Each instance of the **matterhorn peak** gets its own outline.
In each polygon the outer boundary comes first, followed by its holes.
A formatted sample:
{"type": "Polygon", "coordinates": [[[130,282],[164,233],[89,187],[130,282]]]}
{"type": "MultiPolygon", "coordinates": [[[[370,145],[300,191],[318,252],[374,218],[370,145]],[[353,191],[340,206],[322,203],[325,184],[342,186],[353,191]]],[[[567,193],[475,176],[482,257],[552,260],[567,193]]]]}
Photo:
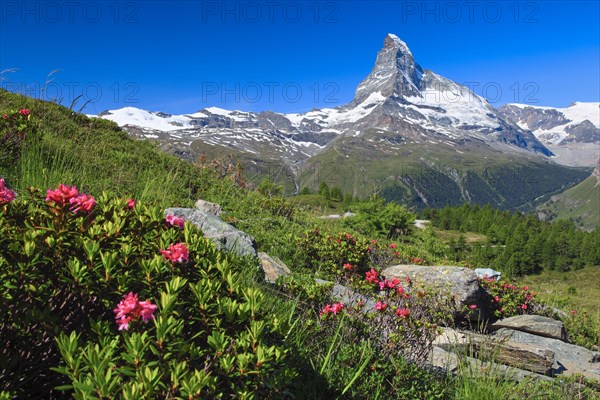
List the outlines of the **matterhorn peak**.
{"type": "Polygon", "coordinates": [[[384,40],[384,48],[402,48],[410,54],[410,50],[405,42],[400,39],[399,37],[394,34],[390,33],[389,32],[384,40]]]}
{"type": "Polygon", "coordinates": [[[355,95],[354,103],[357,104],[362,102],[372,94],[379,92],[383,97],[402,96],[420,96],[421,79],[423,72],[422,68],[415,62],[412,53],[406,43],[397,36],[390,33],[384,38],[384,46],[378,53],[375,65],[371,73],[358,85],[355,95]]]}

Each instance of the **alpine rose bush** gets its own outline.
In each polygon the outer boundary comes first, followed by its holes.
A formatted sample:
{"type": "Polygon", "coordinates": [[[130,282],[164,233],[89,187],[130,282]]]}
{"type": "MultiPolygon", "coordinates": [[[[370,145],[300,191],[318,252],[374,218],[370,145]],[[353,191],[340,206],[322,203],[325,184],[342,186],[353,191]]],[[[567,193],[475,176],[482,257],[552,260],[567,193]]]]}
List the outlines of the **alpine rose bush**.
{"type": "MultiPolygon", "coordinates": [[[[286,327],[264,307],[264,292],[246,284],[238,275],[243,263],[233,256],[221,253],[197,229],[172,229],[164,223],[164,213],[159,207],[140,205],[131,213],[124,201],[103,194],[95,198],[64,184],[44,192],[34,189],[20,195],[20,201],[9,207],[0,207],[0,322],[0,393],[11,398],[102,398],[106,399],[229,398],[284,398],[297,374],[285,360],[287,353],[279,333],[286,327]],[[186,262],[186,268],[173,268],[175,262],[186,262]],[[173,244],[161,252],[165,242],[173,244]],[[97,212],[86,214],[93,207],[97,212]]],[[[2,180],[3,198],[12,198],[2,180]]]]}

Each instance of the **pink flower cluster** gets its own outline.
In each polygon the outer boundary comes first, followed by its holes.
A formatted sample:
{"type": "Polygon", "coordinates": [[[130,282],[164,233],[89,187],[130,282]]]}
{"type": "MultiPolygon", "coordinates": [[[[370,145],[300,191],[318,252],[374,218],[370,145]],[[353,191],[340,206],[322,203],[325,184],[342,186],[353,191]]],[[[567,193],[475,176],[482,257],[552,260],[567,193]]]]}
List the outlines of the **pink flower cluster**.
{"type": "Polygon", "coordinates": [[[15,199],[15,193],[6,187],[4,178],[0,178],[0,205],[9,203],[15,199]]]}
{"type": "Polygon", "coordinates": [[[375,310],[380,311],[385,311],[387,309],[388,305],[388,304],[381,302],[383,301],[378,301],[375,305],[375,310]]]}
{"type": "Polygon", "coordinates": [[[366,276],[365,280],[368,282],[373,283],[378,283],[378,273],[376,270],[372,269],[370,271],[366,272],[366,276]]]}
{"type": "Polygon", "coordinates": [[[183,229],[182,228],[184,227],[185,221],[183,218],[171,214],[166,216],[166,221],[169,225],[183,229]]]}
{"type": "Polygon", "coordinates": [[[119,326],[119,330],[123,329],[128,330],[130,322],[138,320],[141,316],[143,322],[145,323],[152,319],[153,319],[153,314],[157,307],[149,301],[138,301],[138,295],[131,292],[125,296],[113,311],[116,315],[116,321],[119,326]]]}
{"type": "Polygon", "coordinates": [[[162,254],[165,261],[169,260],[173,263],[187,263],[189,260],[189,250],[185,243],[179,243],[175,244],[171,244],[168,249],[164,250],[160,250],[161,254],[162,254]]]}
{"type": "Polygon", "coordinates": [[[354,267],[349,263],[347,263],[343,265],[344,270],[350,270],[354,267]]]}
{"type": "Polygon", "coordinates": [[[18,113],[22,116],[24,117],[28,117],[30,114],[30,110],[28,109],[19,109],[18,113]]]}
{"type": "Polygon", "coordinates": [[[91,196],[84,193],[80,194],[75,186],[68,186],[63,184],[59,184],[58,188],[54,190],[49,189],[47,192],[47,196],[45,200],[48,202],[52,201],[53,202],[60,207],[70,204],[71,205],[70,210],[74,213],[81,211],[88,213],[91,211],[95,204],[95,199],[91,196]]]}
{"type": "Polygon", "coordinates": [[[380,290],[393,289],[395,289],[399,284],[400,286],[400,280],[396,279],[398,278],[394,278],[391,280],[386,279],[382,281],[379,281],[379,286],[380,290]]]}
{"type": "Polygon", "coordinates": [[[338,303],[330,304],[325,305],[321,311],[319,316],[326,316],[331,314],[336,315],[344,309],[344,305],[342,301],[338,303]]]}
{"type": "Polygon", "coordinates": [[[134,199],[132,198],[131,198],[127,200],[127,209],[132,210],[135,208],[136,203],[134,199]]]}
{"type": "Polygon", "coordinates": [[[408,318],[410,315],[410,310],[407,308],[398,308],[396,311],[396,315],[401,318],[408,318]]]}

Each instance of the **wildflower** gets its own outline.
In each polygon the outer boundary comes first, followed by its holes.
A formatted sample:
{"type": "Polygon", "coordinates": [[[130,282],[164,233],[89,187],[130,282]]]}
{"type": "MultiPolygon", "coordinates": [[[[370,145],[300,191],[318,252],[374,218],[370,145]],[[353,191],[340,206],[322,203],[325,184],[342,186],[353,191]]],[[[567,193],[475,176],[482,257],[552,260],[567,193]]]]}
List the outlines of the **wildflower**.
{"type": "Polygon", "coordinates": [[[343,310],[344,306],[343,302],[339,302],[341,303],[329,304],[325,305],[321,311],[319,316],[326,316],[330,314],[332,314],[336,315],[343,310]]]}
{"type": "Polygon", "coordinates": [[[19,109],[18,113],[22,116],[27,117],[30,115],[30,110],[28,109],[19,109]]]}
{"type": "Polygon", "coordinates": [[[410,277],[406,277],[405,282],[410,284],[411,282],[411,281],[410,277]]]}
{"type": "Polygon", "coordinates": [[[129,210],[133,210],[135,207],[136,203],[134,199],[132,198],[131,198],[127,200],[127,207],[129,210]]]}
{"type": "Polygon", "coordinates": [[[116,315],[115,318],[120,330],[124,329],[128,330],[130,322],[137,320],[141,317],[144,324],[153,318],[153,314],[157,307],[149,301],[138,301],[138,295],[131,292],[125,296],[113,311],[116,315]]]}
{"type": "Polygon", "coordinates": [[[523,303],[521,306],[521,309],[526,310],[527,310],[528,307],[527,304],[523,303]]]}
{"type": "Polygon", "coordinates": [[[403,286],[399,285],[396,288],[396,293],[397,291],[398,295],[402,296],[404,294],[405,290],[403,286]]]}
{"type": "Polygon", "coordinates": [[[89,213],[95,204],[95,200],[92,196],[85,194],[81,194],[77,196],[70,198],[69,203],[72,205],[70,209],[73,213],[78,213],[76,212],[83,211],[89,213]]]}
{"type": "Polygon", "coordinates": [[[80,194],[75,186],[68,186],[63,184],[59,184],[58,188],[54,190],[47,190],[47,196],[45,200],[46,202],[52,201],[57,205],[61,207],[70,204],[70,200],[80,194]]]}
{"type": "Polygon", "coordinates": [[[398,308],[396,311],[396,315],[401,318],[407,318],[410,316],[410,312],[408,308],[398,308]]]}
{"type": "Polygon", "coordinates": [[[387,309],[388,305],[388,304],[381,302],[383,301],[378,301],[375,305],[375,310],[380,311],[385,311],[387,309]]]}
{"type": "Polygon", "coordinates": [[[528,286],[524,286],[523,289],[524,291],[528,291],[529,290],[528,286]]]}
{"type": "Polygon", "coordinates": [[[397,247],[398,246],[394,243],[392,243],[388,246],[392,249],[396,249],[397,247]]]}
{"type": "Polygon", "coordinates": [[[189,250],[185,243],[179,243],[175,244],[171,244],[168,249],[164,250],[160,250],[161,254],[162,254],[165,261],[169,260],[173,263],[177,263],[177,262],[181,263],[189,261],[189,250]]]}
{"type": "Polygon", "coordinates": [[[380,290],[389,289],[393,289],[397,286],[398,286],[400,282],[397,278],[393,278],[391,281],[386,279],[383,281],[381,281],[379,282],[380,290]]]}
{"type": "Polygon", "coordinates": [[[350,270],[354,267],[351,264],[347,263],[343,265],[344,270],[350,270]]]}
{"type": "Polygon", "coordinates": [[[477,309],[477,305],[473,304],[468,306],[470,307],[468,308],[473,309],[477,309]]]}
{"type": "Polygon", "coordinates": [[[499,296],[495,296],[493,300],[494,300],[494,302],[498,303],[500,300],[499,296]]]}
{"type": "Polygon", "coordinates": [[[578,312],[576,310],[570,310],[570,314],[574,315],[578,312]]]}
{"type": "Polygon", "coordinates": [[[368,282],[374,283],[378,283],[378,273],[376,270],[372,269],[370,271],[366,272],[366,276],[365,280],[368,282]]]}
{"type": "Polygon", "coordinates": [[[5,112],[2,116],[2,119],[7,119],[8,117],[8,116],[5,112]]]}
{"type": "Polygon", "coordinates": [[[166,217],[166,222],[172,226],[180,228],[183,228],[185,223],[185,221],[183,218],[175,216],[176,215],[171,214],[166,217]]]}
{"type": "Polygon", "coordinates": [[[13,201],[16,196],[14,192],[6,187],[4,178],[0,178],[0,205],[9,203],[9,202],[13,201]]]}

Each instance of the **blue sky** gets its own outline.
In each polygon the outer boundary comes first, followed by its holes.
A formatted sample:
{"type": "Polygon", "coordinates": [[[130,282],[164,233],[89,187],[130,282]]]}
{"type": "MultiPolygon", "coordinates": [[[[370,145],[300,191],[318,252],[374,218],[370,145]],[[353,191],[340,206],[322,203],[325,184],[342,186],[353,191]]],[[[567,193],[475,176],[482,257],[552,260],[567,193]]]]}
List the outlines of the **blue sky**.
{"type": "Polygon", "coordinates": [[[157,0],[135,1],[4,1],[0,2],[0,71],[4,71],[0,85],[6,89],[44,98],[59,97],[67,106],[80,94],[80,103],[89,100],[86,113],[131,106],[174,113],[190,113],[209,106],[256,111],[269,109],[281,112],[307,111],[314,107],[341,105],[350,101],[357,85],[370,71],[387,33],[395,33],[407,43],[419,64],[451,79],[469,86],[496,106],[512,102],[564,107],[574,101],[600,101],[600,6],[598,1],[300,1],[177,1],[157,0]],[[47,74],[60,69],[47,84],[47,74]]]}

